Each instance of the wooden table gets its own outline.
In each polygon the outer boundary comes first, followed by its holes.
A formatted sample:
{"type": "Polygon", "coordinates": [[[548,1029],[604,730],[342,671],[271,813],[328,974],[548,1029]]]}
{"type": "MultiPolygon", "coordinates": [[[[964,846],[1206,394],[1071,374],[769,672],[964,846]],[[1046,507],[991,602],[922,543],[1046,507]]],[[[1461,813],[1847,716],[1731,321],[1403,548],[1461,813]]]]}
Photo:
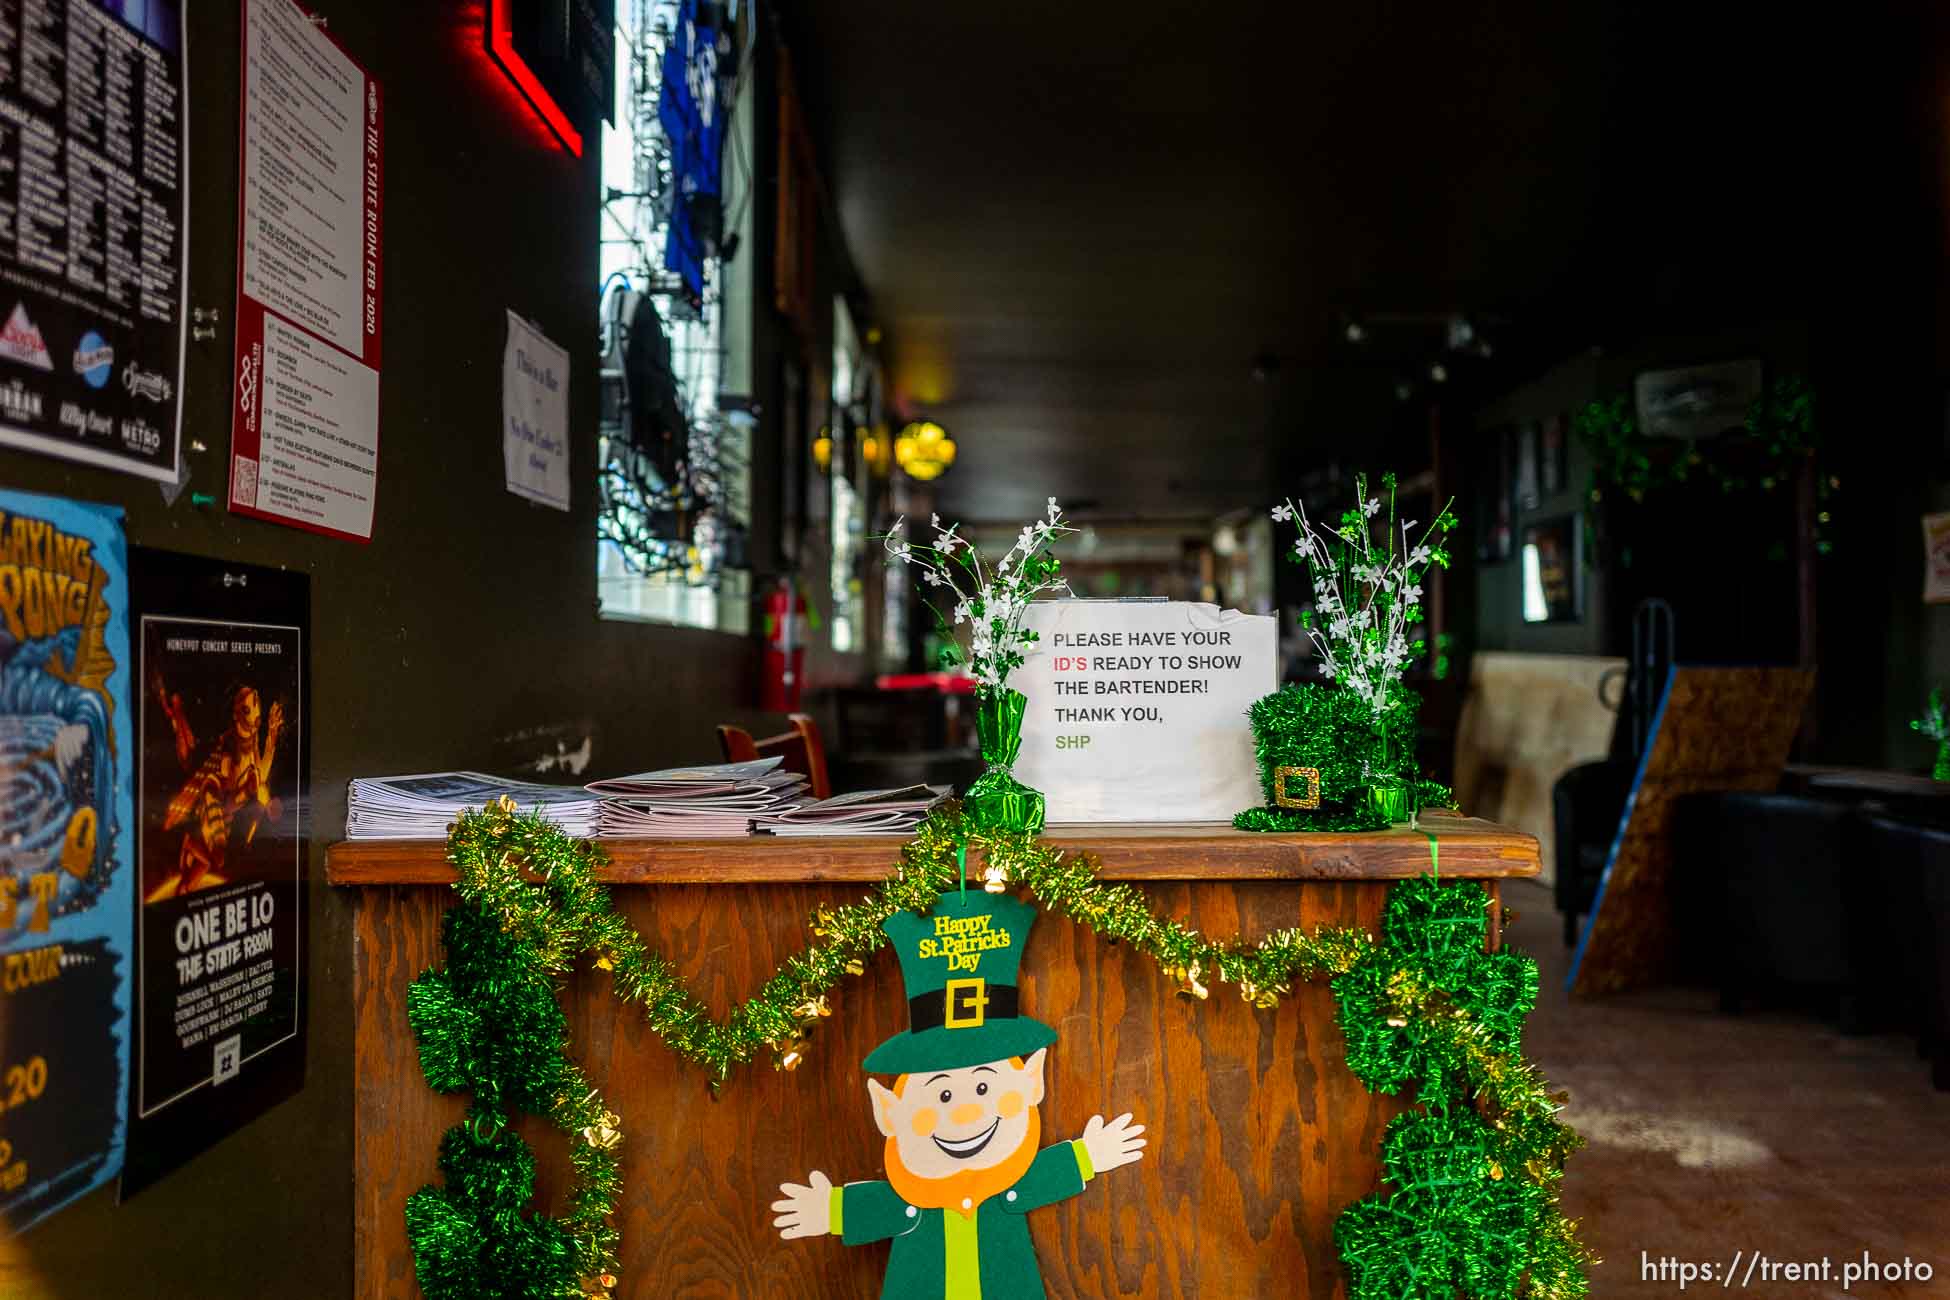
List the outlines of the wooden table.
{"type": "MultiPolygon", "coordinates": [[[[1148,960],[1053,916],[1032,934],[1021,978],[1026,1010],[1058,1028],[1043,1111],[1045,1143],[1079,1134],[1090,1115],[1134,1111],[1154,1137],[1145,1159],[1032,1218],[1049,1296],[1334,1297],[1345,1291],[1331,1226],[1342,1208],[1377,1189],[1381,1131],[1402,1103],[1370,1094],[1346,1069],[1330,991],[1322,984],[1301,985],[1275,1011],[1255,1011],[1224,986],[1201,1004],[1181,998],[1148,960]]],[[[734,1077],[714,1102],[700,1073],[677,1060],[610,991],[607,975],[583,968],[564,984],[573,1051],[622,1120],[625,1197],[616,1218],[624,1239],[621,1295],[667,1297],[878,1297],[886,1247],[845,1248],[834,1239],[782,1243],[769,1224],[777,1185],[820,1168],[840,1182],[882,1174],[860,1060],[906,1021],[897,962],[883,949],[860,980],[842,986],[801,1067],[785,1074],[761,1063],[734,1077]]],[[[417,1295],[401,1210],[410,1192],[435,1179],[437,1140],[466,1107],[425,1087],[405,1014],[407,985],[440,958],[439,923],[454,875],[437,841],[337,844],[328,853],[329,880],[361,889],[356,945],[356,1295],[378,1299],[417,1295]]],[[[810,940],[805,919],[817,904],[851,901],[892,869],[897,841],[848,840],[616,841],[605,844],[618,907],[721,1015],[810,940]]],[[[1429,870],[1429,838],[1418,831],[1278,836],[1203,825],[1054,827],[1049,839],[1100,855],[1102,879],[1136,882],[1159,912],[1218,936],[1344,925],[1378,928],[1388,882],[1429,870]]],[[[1425,815],[1445,876],[1486,882],[1538,874],[1537,842],[1528,835],[1470,818],[1425,815]]],[[[561,1138],[532,1118],[520,1127],[540,1157],[540,1203],[558,1211],[567,1167],[561,1138]]]]}

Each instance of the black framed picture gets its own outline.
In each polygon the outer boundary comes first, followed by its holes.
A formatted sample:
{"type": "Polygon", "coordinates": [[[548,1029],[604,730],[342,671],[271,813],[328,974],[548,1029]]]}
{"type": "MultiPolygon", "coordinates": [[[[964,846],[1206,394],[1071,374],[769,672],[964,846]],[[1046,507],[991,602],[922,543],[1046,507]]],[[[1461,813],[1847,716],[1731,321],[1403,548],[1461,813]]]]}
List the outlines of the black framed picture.
{"type": "Polygon", "coordinates": [[[1541,440],[1541,427],[1538,421],[1526,421],[1517,429],[1515,475],[1512,494],[1519,510],[1527,511],[1536,509],[1540,503],[1539,445],[1541,440]]]}
{"type": "Polygon", "coordinates": [[[1582,621],[1583,594],[1581,516],[1580,512],[1532,521],[1522,528],[1522,616],[1526,623],[1574,623],[1582,621]]]}
{"type": "Polygon", "coordinates": [[[1710,438],[1743,424],[1750,407],[1763,391],[1763,364],[1756,358],[1736,361],[1641,372],[1634,378],[1634,406],[1640,431],[1649,436],[1693,439],[1710,438]]]}
{"type": "Polygon", "coordinates": [[[1541,496],[1548,498],[1564,490],[1568,485],[1568,441],[1570,426],[1570,416],[1560,413],[1552,416],[1543,422],[1539,452],[1539,472],[1541,496]]]}
{"type": "Polygon", "coordinates": [[[1507,561],[1514,551],[1514,512],[1511,488],[1515,457],[1515,426],[1504,426],[1482,434],[1481,450],[1472,477],[1473,516],[1476,521],[1477,553],[1480,562],[1488,564],[1507,561]]]}

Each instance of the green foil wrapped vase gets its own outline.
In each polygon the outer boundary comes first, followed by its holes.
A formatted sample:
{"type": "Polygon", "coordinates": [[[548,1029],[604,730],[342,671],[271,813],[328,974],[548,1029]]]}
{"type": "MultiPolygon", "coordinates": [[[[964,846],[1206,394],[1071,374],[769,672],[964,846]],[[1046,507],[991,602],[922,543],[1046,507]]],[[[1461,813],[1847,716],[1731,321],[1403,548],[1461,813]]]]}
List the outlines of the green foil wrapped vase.
{"type": "Polygon", "coordinates": [[[1389,825],[1414,824],[1416,790],[1414,784],[1404,778],[1389,776],[1371,777],[1366,789],[1368,803],[1376,815],[1386,820],[1389,825]]]}
{"type": "Polygon", "coordinates": [[[1011,690],[1001,695],[982,694],[978,697],[977,730],[986,770],[969,786],[962,805],[976,833],[1010,832],[1037,835],[1043,830],[1047,807],[1043,794],[1021,783],[1012,775],[1012,766],[1021,748],[1021,727],[1027,702],[1023,693],[1011,690]]]}

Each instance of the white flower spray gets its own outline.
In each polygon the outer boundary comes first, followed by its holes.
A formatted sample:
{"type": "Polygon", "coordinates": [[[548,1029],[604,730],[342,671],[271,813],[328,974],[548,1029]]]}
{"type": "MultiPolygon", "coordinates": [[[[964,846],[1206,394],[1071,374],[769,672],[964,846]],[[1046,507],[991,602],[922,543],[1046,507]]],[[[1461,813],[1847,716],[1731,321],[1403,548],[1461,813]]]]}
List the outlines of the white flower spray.
{"type": "Polygon", "coordinates": [[[1275,522],[1296,521],[1299,528],[1293,554],[1307,565],[1314,585],[1315,607],[1301,622],[1321,658],[1321,673],[1366,702],[1373,715],[1376,734],[1382,738],[1384,766],[1388,760],[1383,718],[1398,698],[1404,667],[1424,644],[1408,635],[1421,621],[1422,581],[1430,564],[1447,569],[1451,557],[1441,542],[1457,522],[1447,502],[1416,536],[1417,520],[1397,521],[1395,476],[1390,472],[1381,479],[1388,515],[1378,540],[1371,523],[1385,504],[1380,493],[1370,498],[1365,474],[1356,476],[1356,507],[1343,512],[1337,528],[1321,527],[1308,518],[1303,504],[1290,500],[1270,511],[1275,522]]]}
{"type": "Polygon", "coordinates": [[[959,524],[943,528],[938,514],[931,517],[932,542],[910,542],[905,535],[906,518],[898,519],[884,540],[889,558],[919,569],[922,583],[956,597],[948,614],[929,601],[953,661],[964,664],[983,696],[999,697],[1007,693],[1009,674],[1024,663],[1039,637],[1021,624],[1030,601],[1041,594],[1071,594],[1050,547],[1055,540],[1078,531],[1065,522],[1055,497],[1048,498],[1048,516],[1025,525],[1012,548],[990,567],[973,545],[959,535],[959,524]],[[967,646],[962,645],[959,628],[968,624],[967,646]]]}

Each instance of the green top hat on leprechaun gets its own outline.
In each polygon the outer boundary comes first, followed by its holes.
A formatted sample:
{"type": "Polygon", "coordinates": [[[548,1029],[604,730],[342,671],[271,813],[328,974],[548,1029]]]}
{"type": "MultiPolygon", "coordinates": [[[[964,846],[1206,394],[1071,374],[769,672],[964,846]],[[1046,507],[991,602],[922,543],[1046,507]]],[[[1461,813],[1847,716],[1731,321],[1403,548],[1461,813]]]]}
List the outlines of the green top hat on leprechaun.
{"type": "Polygon", "coordinates": [[[1053,1028],[1020,1014],[1017,980],[1021,958],[1036,909],[1010,896],[960,892],[944,895],[925,916],[904,910],[881,925],[896,949],[908,998],[910,1028],[880,1044],[864,1061],[868,1072],[892,1074],[959,1069],[1031,1053],[1056,1041],[1053,1028]]]}

